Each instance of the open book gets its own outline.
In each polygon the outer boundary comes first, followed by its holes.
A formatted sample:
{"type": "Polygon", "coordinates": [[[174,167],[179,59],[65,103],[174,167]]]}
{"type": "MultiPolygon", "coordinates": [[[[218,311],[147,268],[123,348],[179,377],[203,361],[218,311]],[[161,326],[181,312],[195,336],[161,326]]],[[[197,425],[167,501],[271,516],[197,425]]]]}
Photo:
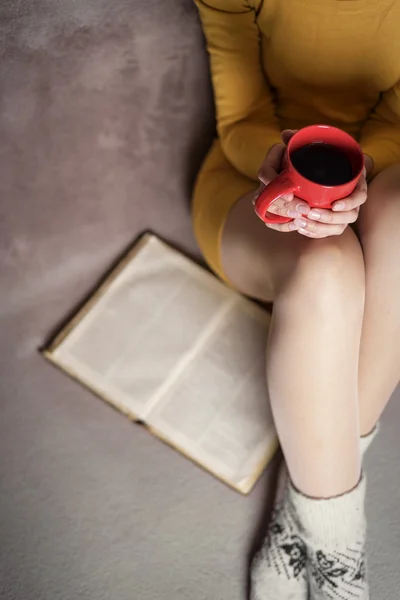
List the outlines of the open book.
{"type": "Polygon", "coordinates": [[[265,378],[265,349],[270,316],[265,310],[226,287],[211,274],[152,235],[146,234],[117,266],[93,296],[43,351],[48,359],[132,419],[144,423],[151,432],[242,493],[249,492],[275,451],[277,442],[268,400],[265,378]]]}

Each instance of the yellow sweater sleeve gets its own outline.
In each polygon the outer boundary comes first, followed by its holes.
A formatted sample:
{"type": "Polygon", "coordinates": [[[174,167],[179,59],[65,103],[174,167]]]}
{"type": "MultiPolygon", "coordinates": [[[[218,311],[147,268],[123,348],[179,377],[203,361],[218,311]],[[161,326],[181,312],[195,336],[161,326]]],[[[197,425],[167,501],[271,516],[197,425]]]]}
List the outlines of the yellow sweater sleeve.
{"type": "Polygon", "coordinates": [[[380,101],[373,111],[361,130],[360,142],[364,152],[372,157],[374,161],[374,166],[373,175],[377,174],[389,166],[400,161],[400,81],[398,84],[383,94],[380,101]]]}
{"type": "Polygon", "coordinates": [[[256,21],[255,2],[243,0],[195,0],[198,7],[209,52],[211,73],[216,105],[217,119],[217,129],[223,150],[229,161],[242,173],[255,180],[265,155],[269,148],[280,141],[280,127],[275,115],[273,99],[261,66],[260,35],[256,21]]]}

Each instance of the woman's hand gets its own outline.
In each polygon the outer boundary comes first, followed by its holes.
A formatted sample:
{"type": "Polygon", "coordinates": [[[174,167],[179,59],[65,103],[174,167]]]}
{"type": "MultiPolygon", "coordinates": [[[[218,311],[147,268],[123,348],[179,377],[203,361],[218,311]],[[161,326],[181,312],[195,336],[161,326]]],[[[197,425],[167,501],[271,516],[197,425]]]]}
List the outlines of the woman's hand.
{"type": "MultiPolygon", "coordinates": [[[[301,225],[298,229],[299,234],[312,238],[323,238],[336,235],[341,235],[349,224],[354,223],[358,217],[360,208],[367,198],[367,185],[365,169],[355,189],[351,195],[346,198],[334,202],[332,206],[332,210],[311,208],[307,214],[295,220],[294,223],[301,225]]],[[[276,228],[281,226],[272,226],[276,228]]]]}
{"type": "MultiPolygon", "coordinates": [[[[333,204],[332,209],[313,209],[304,201],[297,198],[292,194],[288,194],[278,199],[269,207],[269,211],[276,214],[293,218],[291,222],[283,224],[266,224],[267,227],[283,232],[291,232],[296,231],[300,234],[312,238],[322,238],[342,234],[346,227],[357,220],[360,208],[367,198],[366,168],[363,173],[353,193],[346,198],[337,201],[333,204]]],[[[259,177],[261,184],[256,194],[256,199],[267,184],[277,177],[285,149],[285,145],[296,131],[286,130],[282,134],[283,143],[275,146],[270,150],[259,172],[259,177]]],[[[370,159],[366,156],[366,167],[370,169],[370,159]]]]}

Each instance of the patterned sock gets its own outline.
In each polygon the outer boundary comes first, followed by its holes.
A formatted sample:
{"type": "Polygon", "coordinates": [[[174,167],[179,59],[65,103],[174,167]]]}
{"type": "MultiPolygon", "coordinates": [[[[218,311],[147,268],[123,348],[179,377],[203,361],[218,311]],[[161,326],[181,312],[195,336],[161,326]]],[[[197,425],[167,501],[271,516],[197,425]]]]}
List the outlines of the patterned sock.
{"type": "Polygon", "coordinates": [[[288,501],[289,477],[285,462],[283,462],[280,470],[274,509],[266,538],[261,549],[253,560],[251,571],[251,600],[306,600],[308,596],[308,585],[306,575],[306,546],[300,536],[296,517],[288,501]]]}
{"type": "Polygon", "coordinates": [[[289,484],[288,504],[297,521],[301,537],[306,546],[307,562],[307,574],[312,600],[368,600],[369,595],[366,577],[365,554],[366,526],[364,506],[366,481],[363,475],[357,487],[343,495],[328,499],[314,499],[302,495],[289,484]]]}
{"type": "MultiPolygon", "coordinates": [[[[273,515],[264,544],[254,559],[251,574],[251,600],[268,600],[279,597],[280,600],[306,600],[308,596],[308,584],[306,574],[306,549],[299,530],[297,521],[284,501],[289,482],[289,476],[285,462],[283,461],[279,475],[273,515]]],[[[369,434],[360,438],[360,450],[363,457],[379,430],[379,424],[369,434]]]]}

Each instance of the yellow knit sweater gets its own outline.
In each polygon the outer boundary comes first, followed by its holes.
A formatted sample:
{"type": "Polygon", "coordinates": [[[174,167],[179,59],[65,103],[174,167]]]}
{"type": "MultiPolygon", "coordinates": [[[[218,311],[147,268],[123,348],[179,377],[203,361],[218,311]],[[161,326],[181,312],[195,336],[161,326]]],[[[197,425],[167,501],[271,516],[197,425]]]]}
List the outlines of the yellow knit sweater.
{"type": "Polygon", "coordinates": [[[208,48],[216,103],[218,132],[225,155],[240,172],[255,179],[267,149],[280,140],[280,131],[285,128],[296,128],[315,123],[335,124],[359,139],[365,153],[373,158],[375,165],[374,174],[400,160],[400,0],[195,0],[199,9],[208,48]]]}

